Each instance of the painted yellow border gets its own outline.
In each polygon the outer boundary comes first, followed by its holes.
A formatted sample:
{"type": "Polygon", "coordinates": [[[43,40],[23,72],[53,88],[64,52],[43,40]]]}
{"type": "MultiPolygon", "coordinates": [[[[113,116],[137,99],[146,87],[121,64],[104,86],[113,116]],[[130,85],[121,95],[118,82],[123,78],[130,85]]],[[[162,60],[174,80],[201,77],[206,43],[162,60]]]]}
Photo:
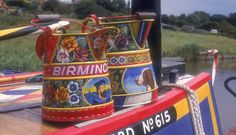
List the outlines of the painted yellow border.
{"type": "Polygon", "coordinates": [[[84,107],[69,108],[55,108],[43,106],[42,107],[41,105],[42,109],[50,110],[61,111],[65,110],[63,111],[71,110],[71,111],[75,110],[79,110],[92,109],[94,108],[106,106],[110,104],[113,104],[114,101],[113,100],[111,101],[110,102],[99,105],[96,105],[84,107]]]}
{"type": "Polygon", "coordinates": [[[18,31],[21,30],[22,30],[29,27],[30,26],[25,26],[23,27],[13,28],[2,30],[0,30],[0,36],[4,36],[18,31]]]}
{"type": "MultiPolygon", "coordinates": [[[[106,25],[119,24],[129,23],[138,22],[152,22],[155,20],[153,19],[148,19],[138,20],[134,20],[130,21],[132,20],[128,21],[124,21],[110,22],[106,22],[108,23],[101,21],[106,19],[99,19],[100,21],[100,23],[98,24],[102,25],[106,25]]],[[[108,17],[108,19],[109,19],[109,18],[108,17]]]]}
{"type": "Polygon", "coordinates": [[[58,36],[88,36],[92,34],[96,33],[100,31],[107,30],[115,29],[115,28],[111,26],[112,27],[108,27],[100,28],[96,30],[89,33],[81,33],[83,32],[79,33],[80,32],[76,33],[68,33],[64,34],[60,33],[55,33],[51,35],[58,36]]]}
{"type": "Polygon", "coordinates": [[[116,55],[131,54],[129,55],[134,54],[147,53],[149,53],[150,49],[143,49],[141,50],[136,50],[130,51],[116,52],[112,52],[106,53],[107,57],[111,55],[113,56],[116,55]]]}
{"type": "MultiPolygon", "coordinates": [[[[216,118],[214,107],[212,100],[212,99],[210,91],[210,87],[208,83],[205,84],[197,90],[197,96],[200,103],[205,99],[207,98],[209,103],[209,105],[211,116],[213,126],[214,130],[214,135],[219,135],[219,134],[218,130],[219,131],[216,118]]],[[[181,119],[183,117],[188,113],[190,112],[187,100],[185,97],[184,99],[175,104],[174,107],[176,108],[177,116],[177,120],[181,119]]]]}
{"type": "Polygon", "coordinates": [[[108,73],[105,74],[97,75],[84,76],[70,77],[44,77],[44,80],[69,80],[84,79],[93,78],[106,77],[110,74],[108,73]]]}

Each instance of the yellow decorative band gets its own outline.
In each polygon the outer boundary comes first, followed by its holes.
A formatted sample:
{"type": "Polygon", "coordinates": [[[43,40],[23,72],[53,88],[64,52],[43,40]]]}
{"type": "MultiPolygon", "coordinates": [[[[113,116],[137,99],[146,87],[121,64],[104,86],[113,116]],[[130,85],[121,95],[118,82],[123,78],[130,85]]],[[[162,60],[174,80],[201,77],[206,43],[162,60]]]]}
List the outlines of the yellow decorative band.
{"type": "MultiPolygon", "coordinates": [[[[100,22],[100,25],[107,25],[120,24],[130,23],[143,22],[152,22],[155,20],[153,19],[144,19],[142,20],[136,20],[124,21],[110,22],[100,22]]],[[[108,20],[110,19],[105,19],[108,20]]]]}
{"type": "Polygon", "coordinates": [[[149,52],[149,50],[146,50],[142,51],[133,51],[130,53],[118,53],[111,55],[107,55],[108,63],[110,69],[110,67],[125,66],[129,66],[133,67],[132,66],[141,64],[151,62],[151,58],[149,52]]]}
{"type": "Polygon", "coordinates": [[[95,76],[99,75],[108,74],[109,73],[108,68],[107,61],[102,61],[98,62],[85,62],[66,64],[59,64],[44,65],[44,76],[47,77],[78,77],[82,78],[83,77],[87,78],[87,76],[95,76]]]}
{"type": "Polygon", "coordinates": [[[99,75],[93,75],[83,76],[69,77],[44,77],[44,80],[70,80],[85,79],[94,78],[105,77],[109,76],[109,73],[105,74],[99,75]]]}
{"type": "Polygon", "coordinates": [[[68,110],[72,111],[81,110],[85,111],[86,110],[97,108],[97,109],[102,108],[105,106],[107,106],[111,104],[113,104],[114,101],[112,99],[112,101],[102,104],[97,105],[93,105],[85,107],[81,107],[71,108],[54,108],[50,107],[42,106],[42,109],[47,110],[63,111],[67,111],[68,110]]]}
{"type": "Polygon", "coordinates": [[[131,96],[144,94],[152,92],[158,89],[158,87],[149,91],[142,92],[129,94],[122,94],[116,95],[112,95],[113,97],[126,96],[131,96]]]}
{"type": "Polygon", "coordinates": [[[126,65],[122,66],[124,65],[120,66],[110,66],[107,68],[111,69],[115,69],[126,68],[131,68],[135,67],[146,66],[152,64],[152,61],[148,62],[139,64],[128,65],[126,65]]]}
{"type": "Polygon", "coordinates": [[[43,66],[51,66],[64,65],[64,66],[69,65],[81,65],[94,64],[107,63],[107,60],[103,60],[101,61],[93,61],[83,62],[79,62],[65,63],[57,63],[47,64],[43,64],[43,66]]]}

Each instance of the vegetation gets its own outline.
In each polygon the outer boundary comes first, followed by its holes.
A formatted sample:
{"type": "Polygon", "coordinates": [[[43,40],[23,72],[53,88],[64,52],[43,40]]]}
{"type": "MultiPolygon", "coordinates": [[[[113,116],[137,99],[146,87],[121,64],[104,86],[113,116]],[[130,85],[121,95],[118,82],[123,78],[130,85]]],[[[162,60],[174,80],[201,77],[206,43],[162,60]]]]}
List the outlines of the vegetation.
{"type": "Polygon", "coordinates": [[[219,32],[224,34],[230,37],[236,38],[236,13],[232,13],[228,16],[217,14],[215,14],[211,15],[203,11],[196,11],[196,12],[187,15],[183,14],[179,15],[181,16],[168,15],[164,14],[162,15],[162,19],[163,23],[169,24],[172,25],[179,27],[188,26],[193,26],[197,29],[201,29],[209,31],[212,29],[217,29],[219,32]]]}
{"type": "MultiPolygon", "coordinates": [[[[220,15],[219,14],[211,15],[201,11],[198,11],[188,15],[183,14],[179,16],[169,15],[162,15],[162,22],[180,27],[184,25],[191,25],[197,28],[208,30],[213,29],[218,29],[222,34],[228,36],[205,34],[198,34],[175,31],[163,30],[163,41],[162,39],[163,56],[181,56],[188,60],[197,60],[197,53],[202,50],[215,48],[219,50],[220,54],[225,55],[236,55],[236,40],[228,37],[236,37],[236,13],[233,13],[228,16],[220,15]]],[[[125,0],[83,0],[78,3],[74,3],[73,5],[61,3],[56,0],[49,0],[44,3],[39,4],[37,0],[23,0],[21,4],[17,2],[19,9],[23,9],[23,11],[11,10],[0,14],[0,29],[5,29],[11,27],[15,27],[29,25],[30,20],[33,18],[33,14],[42,13],[57,13],[67,17],[75,17],[83,19],[91,13],[95,13],[99,16],[106,16],[113,15],[128,14],[128,10],[129,4],[125,5],[125,0]]],[[[10,69],[28,71],[37,71],[42,69],[40,60],[36,57],[35,50],[35,43],[38,36],[30,37],[28,36],[0,42],[0,70],[6,69],[10,69]]],[[[73,24],[71,28],[76,28],[73,24]]],[[[13,5],[16,3],[11,3],[13,5]]],[[[10,2],[10,0],[6,1],[10,2]]]]}
{"type": "Polygon", "coordinates": [[[192,59],[190,60],[195,60],[197,59],[193,56],[189,56],[191,55],[195,55],[196,57],[196,52],[200,51],[214,48],[219,50],[220,55],[236,55],[236,40],[225,36],[208,34],[198,34],[175,31],[163,30],[162,34],[163,38],[162,42],[163,54],[165,56],[182,56],[186,58],[187,60],[192,59]]]}
{"type": "Polygon", "coordinates": [[[41,61],[37,58],[35,50],[35,43],[37,38],[35,37],[25,36],[27,37],[22,37],[10,40],[2,41],[0,43],[0,51],[1,49],[0,58],[0,70],[9,69],[11,69],[23,71],[37,71],[42,70],[41,61]]]}
{"type": "Polygon", "coordinates": [[[3,29],[4,29],[12,27],[12,28],[17,27],[28,25],[29,25],[30,20],[33,18],[33,15],[29,14],[30,13],[26,13],[23,15],[12,15],[12,13],[4,13],[0,14],[0,19],[1,21],[0,26],[0,30],[3,29]]]}

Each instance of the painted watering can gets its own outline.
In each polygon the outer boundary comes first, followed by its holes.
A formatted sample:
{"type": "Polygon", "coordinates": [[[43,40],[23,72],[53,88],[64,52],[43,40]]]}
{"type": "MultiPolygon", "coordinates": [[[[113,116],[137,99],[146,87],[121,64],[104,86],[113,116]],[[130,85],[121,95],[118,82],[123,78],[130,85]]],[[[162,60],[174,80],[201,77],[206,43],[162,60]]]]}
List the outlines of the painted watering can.
{"type": "Polygon", "coordinates": [[[143,104],[149,103],[155,101],[157,98],[157,85],[155,79],[152,63],[147,42],[147,37],[153,21],[155,17],[155,13],[137,13],[134,15],[125,16],[103,17],[96,17],[94,14],[84,20],[83,24],[87,25],[89,21],[91,26],[94,25],[99,28],[110,27],[114,27],[118,30],[118,34],[112,36],[108,38],[107,42],[108,46],[106,52],[110,73],[109,77],[111,81],[113,93],[114,103],[116,107],[124,107],[143,104]]]}
{"type": "MultiPolygon", "coordinates": [[[[106,42],[105,40],[109,33],[113,28],[109,27],[95,30],[89,27],[86,27],[87,31],[83,33],[67,33],[68,30],[63,27],[59,27],[54,31],[46,27],[41,27],[35,23],[39,20],[45,20],[46,17],[42,15],[32,22],[34,25],[41,28],[44,32],[44,34],[40,35],[37,41],[36,50],[38,57],[44,61],[43,67],[44,72],[42,114],[42,119],[50,121],[70,121],[87,120],[104,117],[112,114],[114,107],[112,97],[112,92],[108,76],[109,74],[107,60],[105,56],[106,42]]],[[[83,25],[76,20],[68,19],[62,19],[81,25],[83,25]]]]}

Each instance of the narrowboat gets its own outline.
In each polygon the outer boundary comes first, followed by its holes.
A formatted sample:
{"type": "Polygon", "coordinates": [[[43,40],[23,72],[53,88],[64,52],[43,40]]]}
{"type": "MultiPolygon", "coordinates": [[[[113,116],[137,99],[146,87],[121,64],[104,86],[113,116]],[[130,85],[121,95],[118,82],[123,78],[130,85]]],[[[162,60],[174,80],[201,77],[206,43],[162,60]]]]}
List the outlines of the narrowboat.
{"type": "MultiPolygon", "coordinates": [[[[28,73],[10,73],[10,75],[2,73],[2,77],[0,77],[0,134],[22,134],[75,135],[103,135],[107,134],[114,135],[147,135],[151,134],[160,135],[223,135],[222,131],[213,88],[215,69],[211,76],[209,73],[201,73],[195,76],[184,74],[180,74],[172,70],[165,73],[168,77],[169,83],[162,81],[161,77],[163,64],[161,57],[161,23],[160,0],[154,0],[149,2],[142,0],[136,0],[132,2],[132,12],[141,11],[149,11],[157,13],[148,37],[151,58],[154,72],[152,72],[158,86],[159,86],[157,91],[158,95],[152,96],[152,101],[141,104],[140,101],[136,104],[129,106],[121,106],[114,108],[112,98],[106,98],[110,96],[106,90],[114,87],[109,87],[109,81],[106,81],[107,77],[107,71],[98,76],[106,79],[93,79],[91,74],[85,84],[82,82],[83,86],[89,86],[93,84],[92,91],[87,92],[80,97],[81,91],[78,95],[80,81],[73,79],[72,66],[78,64],[78,61],[73,61],[67,74],[71,73],[70,79],[64,80],[67,76],[60,77],[48,73],[49,66],[65,68],[64,62],[70,60],[59,58],[55,55],[51,55],[51,52],[58,52],[53,50],[46,51],[46,59],[44,60],[44,72],[28,73]],[[68,102],[62,102],[65,95],[56,95],[51,102],[51,93],[45,92],[51,86],[60,85],[60,91],[65,92],[64,89],[68,88],[71,95],[67,97],[72,99],[68,102]],[[78,102],[84,98],[88,101],[89,107],[78,102]],[[100,90],[96,92],[102,95],[96,95],[95,88],[100,90]],[[41,74],[44,74],[44,79],[42,80],[41,74]],[[74,109],[75,104],[80,107],[74,109]],[[64,65],[56,63],[61,61],[64,65]],[[96,96],[96,100],[91,102],[96,96]],[[58,105],[53,103],[58,101],[58,105]]],[[[65,42],[73,42],[72,38],[67,37],[73,35],[77,41],[85,37],[86,41],[93,40],[89,47],[94,47],[94,53],[97,55],[91,55],[95,60],[91,58],[96,65],[104,61],[100,48],[95,44],[103,41],[95,36],[100,33],[96,30],[89,35],[83,34],[74,36],[73,34],[61,36],[66,40],[58,42],[55,44],[61,44],[65,42]]],[[[0,33],[0,40],[14,38],[19,36],[47,32],[42,26],[34,24],[34,26],[22,27],[18,29],[4,30],[0,33]]],[[[69,22],[56,20],[62,24],[49,23],[49,28],[54,29],[58,26],[67,26],[69,22]]],[[[42,49],[36,53],[42,59],[42,49]]],[[[205,53],[215,53],[214,49],[205,53]]],[[[129,41],[123,40],[124,45],[129,41]]],[[[101,29],[101,33],[108,30],[101,29]]],[[[126,98],[121,101],[131,100],[126,98]]],[[[214,63],[217,64],[217,56],[214,63]]],[[[76,50],[77,45],[71,52],[76,50]]],[[[68,57],[73,55],[66,54],[68,57]]],[[[142,88],[149,88],[147,86],[142,88]]]]}

